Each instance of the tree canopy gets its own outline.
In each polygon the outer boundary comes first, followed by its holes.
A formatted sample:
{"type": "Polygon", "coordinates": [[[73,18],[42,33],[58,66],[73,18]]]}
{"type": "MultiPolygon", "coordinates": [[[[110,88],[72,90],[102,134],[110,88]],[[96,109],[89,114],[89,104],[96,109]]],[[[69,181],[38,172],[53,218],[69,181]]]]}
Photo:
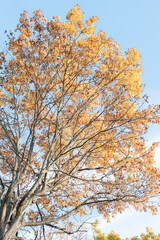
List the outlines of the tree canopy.
{"type": "Polygon", "coordinates": [[[78,5],[68,12],[65,24],[57,17],[47,21],[40,10],[35,11],[30,19],[26,11],[22,12],[16,31],[7,33],[8,39],[6,50],[0,53],[0,195],[0,239],[8,240],[18,234],[18,230],[42,228],[45,235],[45,228],[52,228],[61,232],[72,233],[72,223],[66,228],[66,220],[71,221],[73,215],[82,216],[91,212],[95,208],[109,220],[110,216],[123,211],[131,205],[137,210],[147,210],[156,211],[156,206],[149,200],[152,196],[157,196],[160,190],[160,170],[154,166],[154,155],[157,142],[148,149],[145,138],[150,123],[159,123],[159,106],[153,106],[149,105],[147,96],[143,95],[143,86],[141,82],[141,75],[142,71],[139,51],[135,48],[131,48],[122,55],[120,46],[111,38],[107,38],[103,31],[96,32],[95,24],[98,17],[92,17],[83,22],[83,13],[78,5]]]}

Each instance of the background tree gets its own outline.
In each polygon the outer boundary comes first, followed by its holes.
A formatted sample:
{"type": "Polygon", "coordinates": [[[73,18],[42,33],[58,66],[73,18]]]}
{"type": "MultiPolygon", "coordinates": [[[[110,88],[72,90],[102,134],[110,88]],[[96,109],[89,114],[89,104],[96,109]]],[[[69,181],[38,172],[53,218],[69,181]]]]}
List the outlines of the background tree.
{"type": "MultiPolygon", "coordinates": [[[[92,226],[94,234],[94,239],[97,240],[123,240],[118,234],[113,231],[107,235],[106,235],[103,233],[101,231],[98,227],[99,223],[97,220],[92,224],[92,226]]],[[[152,229],[147,227],[146,229],[146,233],[141,233],[139,237],[137,236],[136,236],[129,238],[124,238],[127,240],[147,240],[151,239],[156,240],[160,240],[160,234],[156,235],[152,230],[152,229]]]]}
{"type": "Polygon", "coordinates": [[[143,89],[140,76],[142,72],[140,56],[136,48],[130,49],[122,56],[119,45],[110,38],[106,39],[105,32],[99,31],[96,35],[94,26],[98,17],[92,17],[83,23],[83,14],[78,5],[68,12],[66,23],[61,22],[59,18],[55,17],[50,21],[43,16],[40,10],[33,13],[33,17],[29,18],[27,12],[22,13],[18,24],[15,33],[9,32],[8,37],[7,51],[0,53],[0,82],[1,86],[0,95],[0,178],[1,191],[0,198],[1,202],[0,215],[0,239],[6,240],[17,237],[19,229],[24,230],[41,228],[45,240],[45,229],[52,228],[61,232],[72,233],[72,221],[66,229],[65,224],[67,219],[72,220],[71,215],[83,215],[89,213],[95,208],[107,218],[121,212],[131,205],[137,210],[151,209],[154,213],[157,208],[148,200],[159,193],[160,170],[154,166],[154,155],[156,143],[148,149],[145,143],[145,136],[150,123],[159,123],[159,106],[148,106],[147,96],[142,96],[143,89]]]}

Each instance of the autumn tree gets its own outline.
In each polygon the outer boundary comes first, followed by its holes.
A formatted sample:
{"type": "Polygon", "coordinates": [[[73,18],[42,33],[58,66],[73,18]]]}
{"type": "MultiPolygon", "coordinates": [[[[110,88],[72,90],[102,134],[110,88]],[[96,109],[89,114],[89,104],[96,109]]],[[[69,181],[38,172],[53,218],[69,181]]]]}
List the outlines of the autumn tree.
{"type": "Polygon", "coordinates": [[[8,42],[4,51],[0,53],[0,195],[0,240],[18,239],[19,234],[24,230],[41,228],[45,240],[45,229],[54,229],[61,232],[72,233],[72,221],[66,229],[66,221],[72,220],[72,216],[81,216],[91,212],[95,208],[107,218],[121,212],[131,205],[137,210],[143,210],[150,209],[154,212],[156,208],[149,199],[159,193],[160,170],[154,166],[154,155],[156,143],[148,149],[145,142],[145,136],[150,123],[159,123],[159,106],[149,106],[147,98],[143,93],[143,86],[141,82],[141,76],[142,71],[139,53],[135,47],[126,51],[125,55],[121,54],[120,46],[110,38],[107,39],[103,31],[95,32],[95,24],[98,17],[92,17],[83,22],[83,13],[78,5],[69,10],[65,24],[57,16],[49,21],[42,14],[40,10],[34,12],[30,19],[26,11],[22,13],[15,32],[7,32],[8,42]]]}
{"type": "Polygon", "coordinates": [[[126,237],[127,238],[123,239],[118,235],[120,234],[118,234],[113,231],[110,233],[106,235],[105,234],[104,232],[103,234],[99,228],[99,221],[96,220],[92,225],[93,230],[94,234],[93,238],[95,239],[93,240],[153,240],[151,239],[156,240],[160,240],[160,234],[156,235],[151,228],[147,227],[146,229],[146,233],[141,233],[140,236],[134,236],[130,238],[126,237]]]}

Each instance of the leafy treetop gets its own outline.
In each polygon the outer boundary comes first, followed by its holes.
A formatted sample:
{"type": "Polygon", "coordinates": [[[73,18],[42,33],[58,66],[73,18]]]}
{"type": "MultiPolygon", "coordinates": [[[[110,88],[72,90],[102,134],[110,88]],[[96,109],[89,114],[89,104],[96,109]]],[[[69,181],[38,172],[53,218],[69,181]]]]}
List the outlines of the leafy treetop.
{"type": "Polygon", "coordinates": [[[144,210],[149,209],[156,213],[156,207],[148,199],[159,194],[160,188],[160,170],[154,166],[155,143],[148,149],[146,145],[145,136],[150,123],[159,123],[159,106],[149,106],[147,97],[142,95],[143,87],[141,80],[142,71],[139,52],[135,47],[126,51],[125,55],[121,54],[120,46],[110,38],[106,39],[106,35],[103,31],[95,32],[95,25],[98,17],[92,17],[83,22],[83,13],[78,5],[69,10],[65,24],[59,18],[54,16],[52,20],[47,20],[40,10],[35,11],[30,19],[26,10],[22,13],[15,32],[8,33],[8,40],[7,51],[0,53],[0,170],[1,201],[0,222],[0,233],[7,240],[16,234],[19,229],[23,230],[26,226],[34,228],[47,226],[63,232],[67,231],[71,232],[72,226],[66,231],[65,222],[73,213],[83,215],[95,208],[109,220],[110,216],[123,211],[130,205],[134,206],[136,210],[144,210]]]}

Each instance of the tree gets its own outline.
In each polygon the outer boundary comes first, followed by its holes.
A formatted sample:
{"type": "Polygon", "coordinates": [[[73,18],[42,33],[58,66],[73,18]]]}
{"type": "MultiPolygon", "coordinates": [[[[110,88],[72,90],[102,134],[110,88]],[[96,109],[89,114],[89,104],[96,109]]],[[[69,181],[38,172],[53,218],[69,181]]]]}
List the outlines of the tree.
{"type": "MultiPolygon", "coordinates": [[[[101,232],[101,231],[98,227],[99,222],[97,220],[92,224],[94,235],[94,239],[97,240],[124,240],[120,238],[120,236],[113,231],[106,236],[105,234],[101,232]]],[[[153,231],[152,229],[147,227],[146,230],[147,233],[142,233],[141,232],[140,237],[136,236],[130,238],[126,238],[126,240],[147,240],[151,239],[156,240],[160,240],[160,234],[156,235],[153,231]]]]}
{"type": "Polygon", "coordinates": [[[27,12],[22,13],[15,32],[8,32],[8,41],[5,52],[0,52],[0,82],[1,86],[0,95],[0,177],[1,192],[0,197],[1,201],[0,216],[0,240],[5,239],[18,238],[18,230],[42,228],[42,232],[45,240],[45,229],[52,228],[61,232],[72,233],[72,226],[65,228],[66,219],[72,220],[72,216],[81,216],[91,212],[95,208],[107,218],[111,215],[121,212],[131,205],[137,210],[143,210],[150,209],[154,212],[156,208],[149,199],[159,193],[160,170],[154,166],[154,155],[156,142],[148,149],[145,142],[145,136],[150,123],[159,123],[159,106],[149,106],[147,98],[143,93],[143,87],[140,76],[142,72],[139,52],[134,48],[127,50],[125,55],[121,55],[120,46],[110,38],[106,39],[105,33],[100,31],[96,34],[94,25],[98,17],[92,17],[83,22],[83,13],[78,5],[69,10],[65,24],[57,16],[50,21],[45,18],[39,9],[33,13],[33,17],[29,18],[27,12]]]}
{"type": "Polygon", "coordinates": [[[121,240],[121,239],[118,234],[117,234],[113,231],[109,234],[106,236],[105,233],[101,233],[103,232],[99,229],[99,225],[100,223],[97,219],[96,221],[92,223],[92,227],[94,235],[93,236],[94,240],[121,240]]]}
{"type": "Polygon", "coordinates": [[[151,239],[156,240],[160,240],[160,234],[156,235],[153,231],[152,229],[147,227],[146,230],[147,233],[145,234],[146,233],[142,233],[141,232],[140,237],[138,237],[136,236],[131,238],[131,240],[147,240],[151,239]]]}

